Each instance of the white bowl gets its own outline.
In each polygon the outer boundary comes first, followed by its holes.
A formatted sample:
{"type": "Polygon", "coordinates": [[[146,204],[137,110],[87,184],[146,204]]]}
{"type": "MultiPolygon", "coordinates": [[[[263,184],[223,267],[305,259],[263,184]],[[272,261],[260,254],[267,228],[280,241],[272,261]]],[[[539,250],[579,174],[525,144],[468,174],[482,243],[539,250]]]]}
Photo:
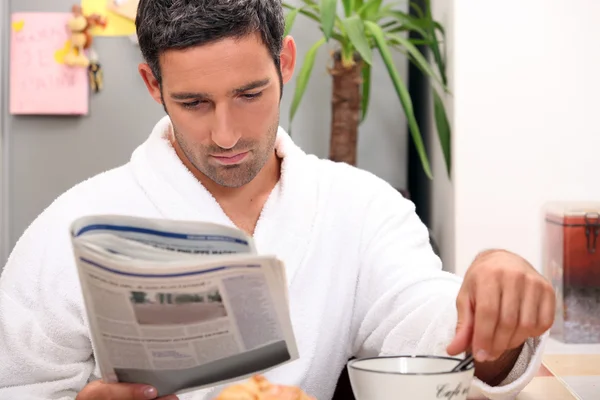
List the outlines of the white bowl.
{"type": "Polygon", "coordinates": [[[357,400],[393,400],[404,399],[435,400],[466,400],[474,374],[474,367],[471,363],[468,369],[457,372],[451,372],[452,368],[460,362],[460,358],[428,356],[390,356],[388,357],[376,357],[351,360],[348,364],[348,370],[353,393],[357,400]]]}

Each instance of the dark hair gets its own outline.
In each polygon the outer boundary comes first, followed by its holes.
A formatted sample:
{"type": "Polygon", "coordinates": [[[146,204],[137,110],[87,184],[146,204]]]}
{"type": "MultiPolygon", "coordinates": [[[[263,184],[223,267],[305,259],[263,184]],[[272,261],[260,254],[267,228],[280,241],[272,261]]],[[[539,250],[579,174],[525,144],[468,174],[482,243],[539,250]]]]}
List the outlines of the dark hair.
{"type": "Polygon", "coordinates": [[[269,50],[279,74],[280,70],[279,56],[281,51],[285,22],[281,0],[140,0],[135,21],[139,45],[143,56],[160,84],[161,76],[159,57],[162,52],[169,49],[183,49],[208,43],[231,37],[239,38],[256,32],[260,33],[262,41],[269,50]]]}

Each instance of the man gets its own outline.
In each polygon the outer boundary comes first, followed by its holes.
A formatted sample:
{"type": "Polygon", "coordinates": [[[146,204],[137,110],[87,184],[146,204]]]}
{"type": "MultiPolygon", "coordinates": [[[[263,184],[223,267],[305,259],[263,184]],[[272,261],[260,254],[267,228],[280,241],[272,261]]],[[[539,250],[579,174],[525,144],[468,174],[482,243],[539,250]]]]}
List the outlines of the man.
{"type": "MultiPolygon", "coordinates": [[[[278,125],[282,87],[293,77],[297,50],[291,37],[283,38],[284,20],[279,0],[141,0],[136,21],[140,47],[146,61],[138,69],[152,97],[163,105],[167,114],[125,165],[92,178],[63,194],[34,221],[18,242],[4,270],[0,284],[0,398],[28,399],[155,399],[156,391],[144,384],[104,384],[99,378],[68,234],[69,223],[85,214],[109,213],[206,221],[234,225],[254,235],[260,252],[275,253],[284,260],[289,278],[290,310],[301,359],[268,372],[267,377],[274,383],[297,385],[320,400],[331,399],[338,377],[349,357],[399,353],[458,354],[471,350],[477,359],[475,385],[490,398],[510,397],[523,388],[537,371],[546,330],[552,325],[555,307],[553,289],[525,260],[507,251],[485,251],[476,258],[463,280],[443,271],[429,244],[427,230],[416,216],[413,205],[382,180],[366,172],[305,154],[278,125]]],[[[204,390],[179,396],[183,399],[208,399],[218,390],[204,390]]]]}

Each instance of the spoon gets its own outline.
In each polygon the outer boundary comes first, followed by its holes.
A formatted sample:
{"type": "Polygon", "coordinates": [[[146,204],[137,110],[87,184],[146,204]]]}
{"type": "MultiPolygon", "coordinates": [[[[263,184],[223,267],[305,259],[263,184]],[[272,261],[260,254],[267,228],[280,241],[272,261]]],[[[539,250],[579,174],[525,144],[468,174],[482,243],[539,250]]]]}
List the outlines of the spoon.
{"type": "Polygon", "coordinates": [[[464,370],[468,366],[473,362],[474,358],[472,354],[469,354],[452,369],[451,372],[456,372],[464,370]]]}

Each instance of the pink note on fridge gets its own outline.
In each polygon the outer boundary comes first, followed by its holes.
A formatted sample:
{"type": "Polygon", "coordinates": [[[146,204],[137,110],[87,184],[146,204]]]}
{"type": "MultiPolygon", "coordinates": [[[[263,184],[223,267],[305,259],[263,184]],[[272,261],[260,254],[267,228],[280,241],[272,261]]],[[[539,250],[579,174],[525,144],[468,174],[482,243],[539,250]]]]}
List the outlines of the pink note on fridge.
{"type": "Polygon", "coordinates": [[[67,115],[87,115],[89,105],[89,84],[87,68],[71,67],[59,62],[64,55],[69,36],[66,24],[71,15],[70,13],[14,13],[11,20],[10,72],[10,85],[9,106],[11,114],[44,114],[67,115]]]}

